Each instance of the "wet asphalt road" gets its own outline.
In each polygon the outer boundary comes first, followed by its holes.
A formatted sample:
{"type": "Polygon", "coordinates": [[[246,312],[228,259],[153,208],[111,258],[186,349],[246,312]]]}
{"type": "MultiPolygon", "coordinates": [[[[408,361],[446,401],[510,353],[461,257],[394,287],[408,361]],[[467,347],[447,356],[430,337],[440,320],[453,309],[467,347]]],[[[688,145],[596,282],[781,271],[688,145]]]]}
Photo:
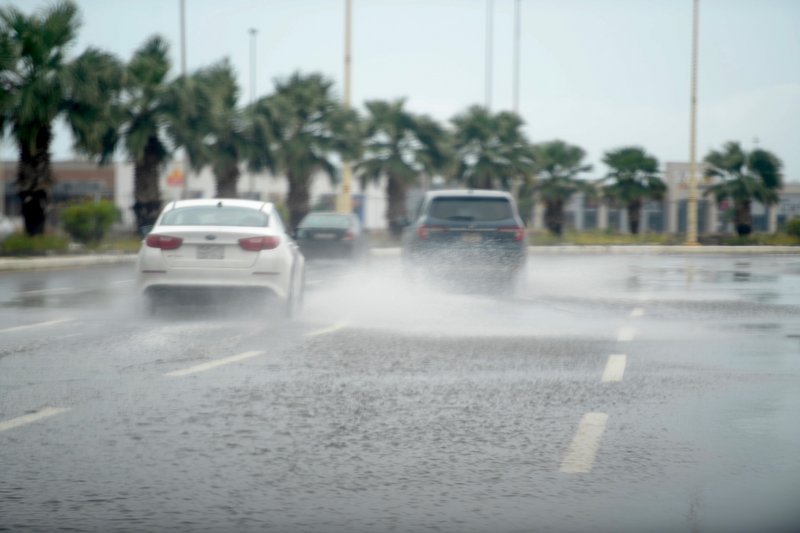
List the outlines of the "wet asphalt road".
{"type": "Polygon", "coordinates": [[[143,315],[130,266],[0,274],[0,531],[317,531],[328,532],[437,531],[797,531],[800,522],[800,256],[561,256],[531,256],[526,285],[511,297],[465,287],[415,287],[402,280],[397,257],[376,257],[362,270],[335,263],[310,264],[305,310],[292,323],[244,304],[181,306],[154,318],[143,315]]]}

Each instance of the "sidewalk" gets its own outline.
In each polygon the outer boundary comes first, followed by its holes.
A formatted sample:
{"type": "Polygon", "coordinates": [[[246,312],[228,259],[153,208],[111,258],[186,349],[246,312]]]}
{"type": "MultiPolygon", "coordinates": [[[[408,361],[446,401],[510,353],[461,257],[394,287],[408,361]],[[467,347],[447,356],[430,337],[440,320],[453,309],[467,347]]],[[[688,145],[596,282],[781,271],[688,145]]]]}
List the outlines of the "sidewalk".
{"type": "MultiPolygon", "coordinates": [[[[573,245],[556,245],[552,246],[529,246],[529,255],[580,254],[629,254],[678,255],[682,254],[713,255],[755,255],[800,255],[800,246],[700,246],[626,245],[593,245],[589,246],[573,245]]],[[[109,264],[134,264],[137,254],[104,254],[102,255],[83,255],[48,257],[18,258],[0,258],[0,272],[35,270],[50,270],[109,264]]],[[[388,247],[386,248],[374,248],[370,251],[373,256],[399,256],[400,247],[388,247]]]]}

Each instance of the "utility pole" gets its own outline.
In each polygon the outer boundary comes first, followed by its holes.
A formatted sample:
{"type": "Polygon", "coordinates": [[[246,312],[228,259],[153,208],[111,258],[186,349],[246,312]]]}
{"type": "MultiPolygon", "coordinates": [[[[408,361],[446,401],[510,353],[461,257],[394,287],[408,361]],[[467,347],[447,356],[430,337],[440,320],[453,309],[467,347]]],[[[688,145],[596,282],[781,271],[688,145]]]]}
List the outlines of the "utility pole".
{"type": "Polygon", "coordinates": [[[689,194],[687,210],[687,224],[686,245],[694,246],[698,245],[697,235],[698,229],[697,210],[698,212],[697,199],[696,148],[696,119],[697,97],[697,75],[698,53],[698,24],[699,0],[693,0],[692,56],[691,67],[691,101],[690,124],[690,161],[689,194]]]}
{"type": "MultiPolygon", "coordinates": [[[[344,85],[343,104],[346,110],[351,107],[351,73],[352,63],[351,44],[352,22],[352,0],[345,0],[345,45],[344,68],[344,85]]],[[[352,169],[349,161],[342,160],[342,181],[341,192],[338,201],[338,211],[342,213],[348,214],[352,212],[352,200],[351,196],[352,184],[352,169]]]]}
{"type": "Polygon", "coordinates": [[[487,0],[486,5],[486,21],[485,64],[485,105],[487,110],[491,110],[492,90],[492,66],[493,20],[493,0],[487,0]]]}

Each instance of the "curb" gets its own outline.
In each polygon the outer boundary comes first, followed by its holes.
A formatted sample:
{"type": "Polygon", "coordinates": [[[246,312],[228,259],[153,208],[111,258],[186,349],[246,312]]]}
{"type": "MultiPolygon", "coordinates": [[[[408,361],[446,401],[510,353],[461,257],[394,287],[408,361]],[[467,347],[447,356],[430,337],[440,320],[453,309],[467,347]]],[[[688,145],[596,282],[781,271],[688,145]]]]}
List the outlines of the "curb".
{"type": "MultiPolygon", "coordinates": [[[[788,254],[800,254],[800,246],[734,246],[708,245],[704,246],[666,245],[554,245],[550,246],[528,246],[529,255],[588,254],[627,254],[631,255],[644,254],[678,255],[683,254],[711,255],[736,254],[750,255],[757,254],[765,255],[788,254]]],[[[386,248],[374,248],[370,251],[372,256],[395,256],[400,254],[401,247],[388,247],[386,248]]]]}
{"type": "Polygon", "coordinates": [[[63,269],[97,265],[114,264],[133,264],[136,260],[136,254],[118,254],[116,255],[92,255],[26,258],[0,258],[0,272],[35,270],[44,270],[63,269]]]}
{"type": "MultiPolygon", "coordinates": [[[[646,255],[737,255],[800,255],[800,246],[693,246],[675,245],[671,246],[655,245],[556,245],[552,246],[528,246],[529,255],[611,254],[646,255]]],[[[137,255],[133,254],[93,255],[23,258],[0,258],[0,272],[23,271],[30,270],[35,271],[74,268],[97,265],[128,264],[135,263],[137,255]]],[[[370,255],[379,257],[400,255],[401,247],[371,248],[370,255]]]]}

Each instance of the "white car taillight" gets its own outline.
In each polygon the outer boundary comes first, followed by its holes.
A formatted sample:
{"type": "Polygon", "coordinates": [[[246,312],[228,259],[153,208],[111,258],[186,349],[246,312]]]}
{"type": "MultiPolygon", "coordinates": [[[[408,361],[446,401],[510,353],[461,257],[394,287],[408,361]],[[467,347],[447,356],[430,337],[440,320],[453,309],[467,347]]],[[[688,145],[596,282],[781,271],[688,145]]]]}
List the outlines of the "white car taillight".
{"type": "Polygon", "coordinates": [[[238,240],[238,242],[241,248],[248,251],[257,251],[275,249],[280,243],[280,238],[277,236],[260,236],[258,237],[243,238],[238,240]]]}
{"type": "Polygon", "coordinates": [[[150,234],[145,238],[145,244],[149,247],[165,250],[171,250],[179,248],[182,245],[183,239],[176,237],[164,235],[150,234]]]}

